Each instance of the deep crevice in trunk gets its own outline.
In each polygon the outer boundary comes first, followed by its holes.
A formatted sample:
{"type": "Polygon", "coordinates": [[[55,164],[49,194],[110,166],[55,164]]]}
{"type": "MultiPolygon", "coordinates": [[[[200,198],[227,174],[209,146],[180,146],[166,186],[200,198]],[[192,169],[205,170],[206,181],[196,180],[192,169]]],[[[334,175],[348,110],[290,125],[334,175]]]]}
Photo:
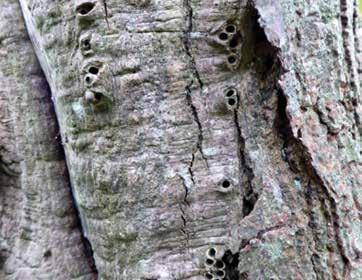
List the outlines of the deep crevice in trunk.
{"type": "Polygon", "coordinates": [[[77,225],[81,234],[81,236],[84,248],[84,252],[90,267],[95,279],[99,278],[98,277],[98,273],[93,256],[93,250],[90,242],[86,236],[82,226],[81,220],[78,207],[74,197],[70,179],[69,170],[64,149],[62,144],[62,140],[60,132],[59,125],[56,114],[56,111],[51,96],[51,90],[49,85],[43,72],[42,71],[43,79],[46,83],[43,85],[48,93],[48,102],[50,105],[49,119],[53,120],[55,128],[58,132],[59,137],[56,138],[57,144],[57,148],[59,151],[59,155],[64,162],[66,167],[64,177],[67,178],[67,184],[69,187],[70,196],[72,200],[72,205],[73,207],[77,225]]]}

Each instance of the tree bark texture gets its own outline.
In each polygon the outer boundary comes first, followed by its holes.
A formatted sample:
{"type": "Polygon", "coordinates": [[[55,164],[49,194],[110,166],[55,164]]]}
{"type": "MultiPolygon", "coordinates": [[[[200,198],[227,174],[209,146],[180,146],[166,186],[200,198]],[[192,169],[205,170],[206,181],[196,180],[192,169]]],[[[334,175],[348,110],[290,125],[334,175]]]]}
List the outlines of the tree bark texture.
{"type": "Polygon", "coordinates": [[[72,1],[20,0],[21,9],[16,0],[0,0],[0,130],[0,279],[115,279],[136,280],[201,279],[362,279],[361,176],[361,106],[360,93],[362,45],[359,40],[357,5],[356,0],[123,0],[78,0],[72,1]]]}

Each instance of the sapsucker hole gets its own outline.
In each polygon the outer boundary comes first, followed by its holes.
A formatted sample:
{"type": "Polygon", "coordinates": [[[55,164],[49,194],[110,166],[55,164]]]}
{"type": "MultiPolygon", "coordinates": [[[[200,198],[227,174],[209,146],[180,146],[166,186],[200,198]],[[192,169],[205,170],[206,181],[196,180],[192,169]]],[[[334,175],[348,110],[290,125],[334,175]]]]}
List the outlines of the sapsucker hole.
{"type": "Polygon", "coordinates": [[[85,82],[88,84],[90,84],[92,80],[91,77],[87,76],[85,78],[85,82]]]}
{"type": "Polygon", "coordinates": [[[76,10],[78,14],[82,15],[86,15],[90,13],[93,9],[95,5],[96,4],[89,2],[85,2],[87,3],[84,3],[78,6],[76,10]]]}
{"type": "Polygon", "coordinates": [[[226,27],[226,31],[229,33],[233,33],[237,30],[236,29],[235,25],[229,25],[226,27]]]}
{"type": "Polygon", "coordinates": [[[91,49],[91,45],[89,40],[87,39],[83,41],[83,49],[87,51],[91,49]]]}
{"type": "Polygon", "coordinates": [[[223,270],[219,270],[216,272],[216,276],[220,277],[224,277],[225,276],[225,272],[223,270]]]}
{"type": "Polygon", "coordinates": [[[211,248],[208,250],[208,254],[210,257],[214,257],[216,254],[216,249],[212,248],[211,248]]]}
{"type": "Polygon", "coordinates": [[[230,97],[234,95],[235,94],[235,90],[231,89],[226,92],[226,97],[230,97]]]}
{"type": "Polygon", "coordinates": [[[207,272],[205,275],[206,279],[213,279],[213,275],[211,273],[207,272]]]}
{"type": "MultiPolygon", "coordinates": [[[[229,98],[228,100],[228,104],[231,106],[235,106],[236,104],[236,100],[232,98],[229,98]]],[[[224,182],[223,185],[224,187],[224,182]]]]}
{"type": "Polygon", "coordinates": [[[228,39],[228,34],[224,32],[222,32],[221,34],[220,32],[219,38],[220,40],[225,41],[228,39]]]}
{"type": "Polygon", "coordinates": [[[205,263],[210,266],[213,265],[214,265],[215,261],[212,259],[208,259],[210,258],[206,259],[205,263]]]}
{"type": "Polygon", "coordinates": [[[47,250],[44,254],[43,256],[44,258],[48,258],[52,256],[51,250],[47,250]]]}
{"type": "Polygon", "coordinates": [[[225,188],[229,188],[231,185],[229,181],[228,180],[224,180],[222,183],[222,187],[225,188]]]}
{"type": "Polygon", "coordinates": [[[230,55],[228,58],[228,62],[231,64],[235,64],[237,60],[235,56],[234,55],[230,55]]]}
{"type": "Polygon", "coordinates": [[[99,71],[100,70],[96,67],[93,67],[93,66],[89,68],[88,72],[92,74],[97,75],[99,71]]]}

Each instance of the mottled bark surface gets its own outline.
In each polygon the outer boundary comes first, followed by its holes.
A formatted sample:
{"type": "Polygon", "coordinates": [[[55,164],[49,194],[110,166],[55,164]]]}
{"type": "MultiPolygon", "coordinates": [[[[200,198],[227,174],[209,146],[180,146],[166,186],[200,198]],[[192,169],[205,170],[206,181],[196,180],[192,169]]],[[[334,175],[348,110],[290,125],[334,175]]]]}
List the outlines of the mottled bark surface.
{"type": "Polygon", "coordinates": [[[90,279],[97,276],[87,253],[92,252],[99,279],[230,279],[361,279],[361,182],[360,103],[361,46],[358,41],[357,10],[355,0],[257,0],[253,1],[167,0],[78,0],[74,1],[20,0],[29,36],[46,77],[41,72],[32,51],[15,1],[0,1],[2,8],[0,50],[2,55],[0,77],[1,92],[0,177],[2,198],[1,211],[1,277],[7,279],[90,279]],[[75,203],[81,222],[79,226],[69,191],[68,171],[75,203]],[[13,28],[19,34],[13,42],[9,28],[13,28]],[[92,248],[84,248],[82,240],[89,239],[92,248]],[[53,114],[50,95],[55,106],[56,118],[53,114]],[[56,134],[59,120],[60,135],[56,134]]]}
{"type": "Polygon", "coordinates": [[[1,205],[0,266],[0,279],[94,279],[91,264],[92,259],[87,257],[71,195],[68,174],[61,145],[58,127],[51,99],[49,87],[35,56],[32,46],[25,29],[19,3],[16,1],[0,0],[0,51],[1,55],[0,86],[1,97],[0,110],[2,117],[2,125],[0,133],[1,145],[1,167],[0,179],[1,205]]]}

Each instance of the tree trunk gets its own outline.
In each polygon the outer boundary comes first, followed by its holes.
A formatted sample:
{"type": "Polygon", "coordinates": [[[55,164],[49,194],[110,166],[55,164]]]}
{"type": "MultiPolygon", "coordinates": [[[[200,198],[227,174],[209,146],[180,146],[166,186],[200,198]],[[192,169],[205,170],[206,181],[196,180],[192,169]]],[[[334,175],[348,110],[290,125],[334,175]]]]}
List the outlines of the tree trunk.
{"type": "Polygon", "coordinates": [[[123,279],[127,280],[208,279],[362,279],[361,177],[361,115],[360,84],[362,49],[358,36],[357,2],[353,0],[253,0],[124,0],[78,0],[74,1],[20,0],[21,8],[16,0],[0,0],[0,193],[0,279],[123,279]]]}

